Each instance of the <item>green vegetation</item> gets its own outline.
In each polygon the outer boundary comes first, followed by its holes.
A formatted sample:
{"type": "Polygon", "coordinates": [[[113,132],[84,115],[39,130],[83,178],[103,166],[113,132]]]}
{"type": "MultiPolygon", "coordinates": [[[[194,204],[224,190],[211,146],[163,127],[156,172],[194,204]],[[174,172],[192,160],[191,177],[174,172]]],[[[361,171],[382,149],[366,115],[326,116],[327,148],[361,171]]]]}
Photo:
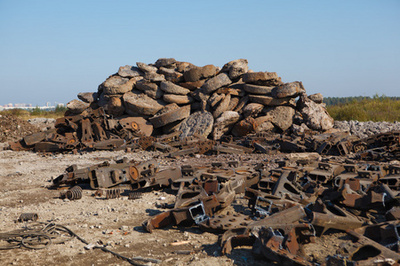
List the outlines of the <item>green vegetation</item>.
{"type": "Polygon", "coordinates": [[[378,122],[379,121],[385,121],[389,122],[400,121],[400,97],[389,97],[376,95],[373,97],[355,97],[333,98],[327,98],[323,100],[327,105],[327,109],[330,115],[336,120],[347,120],[370,121],[378,122]]]}
{"type": "Polygon", "coordinates": [[[12,109],[0,111],[0,115],[7,115],[7,114],[16,116],[22,119],[27,119],[40,117],[51,118],[56,118],[63,117],[65,112],[67,108],[63,106],[58,106],[53,110],[49,111],[47,110],[43,110],[38,107],[37,107],[32,110],[17,109],[12,109]]]}

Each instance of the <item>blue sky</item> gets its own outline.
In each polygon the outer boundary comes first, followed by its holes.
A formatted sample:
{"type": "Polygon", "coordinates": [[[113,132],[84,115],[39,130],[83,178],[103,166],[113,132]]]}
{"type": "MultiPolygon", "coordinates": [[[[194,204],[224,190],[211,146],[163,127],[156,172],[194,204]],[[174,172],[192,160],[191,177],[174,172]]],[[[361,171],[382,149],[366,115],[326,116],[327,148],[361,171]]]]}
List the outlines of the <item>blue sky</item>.
{"type": "Polygon", "coordinates": [[[180,61],[187,61],[199,66],[213,64],[222,67],[226,62],[240,58],[248,59],[250,68],[256,71],[273,71],[278,73],[285,82],[302,81],[308,94],[320,92],[325,96],[371,96],[375,95],[400,96],[400,0],[295,1],[206,1],[100,1],[47,1],[41,0],[30,1],[0,0],[0,105],[8,103],[29,103],[41,105],[47,102],[67,102],[75,98],[79,92],[94,92],[105,79],[123,65],[134,65],[138,62],[153,63],[160,57],[172,57],[180,61]]]}

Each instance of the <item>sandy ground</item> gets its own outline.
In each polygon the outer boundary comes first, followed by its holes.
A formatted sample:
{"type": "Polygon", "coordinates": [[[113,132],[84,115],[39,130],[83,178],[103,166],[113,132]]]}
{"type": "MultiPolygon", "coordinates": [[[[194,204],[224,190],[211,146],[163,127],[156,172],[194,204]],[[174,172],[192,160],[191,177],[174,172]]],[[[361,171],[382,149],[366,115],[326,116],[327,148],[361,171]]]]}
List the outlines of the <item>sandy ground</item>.
{"type": "MultiPolygon", "coordinates": [[[[30,152],[18,152],[5,150],[0,152],[0,233],[22,228],[26,224],[16,222],[21,213],[33,212],[38,214],[40,222],[53,222],[66,226],[88,242],[95,244],[101,242],[111,250],[127,257],[135,257],[139,256],[161,260],[161,265],[266,265],[265,261],[255,259],[251,253],[251,248],[236,248],[229,257],[221,255],[217,235],[204,232],[197,228],[171,227],[164,230],[156,230],[151,234],[142,230],[141,223],[149,217],[163,211],[155,206],[162,203],[174,203],[175,196],[163,191],[154,191],[143,193],[141,199],[129,200],[126,196],[118,199],[95,198],[93,190],[85,189],[81,200],[72,201],[60,199],[60,191],[47,189],[52,184],[51,180],[64,172],[66,167],[76,163],[80,167],[89,166],[107,161],[114,161],[125,157],[130,160],[145,161],[159,154],[154,152],[127,153],[123,151],[110,152],[102,151],[75,155],[69,154],[46,155],[30,152]],[[187,244],[174,246],[170,243],[189,240],[187,244]],[[182,251],[191,251],[191,254],[175,254],[182,251]]],[[[0,265],[129,265],[129,263],[98,249],[86,250],[84,244],[76,238],[63,244],[53,244],[43,250],[31,250],[23,248],[8,250],[0,250],[0,265]]],[[[174,160],[170,161],[158,160],[164,165],[179,163],[193,163],[205,159],[192,157],[178,162],[174,160]]],[[[221,159],[233,159],[228,156],[221,159]]],[[[217,158],[208,158],[209,161],[217,158]]]]}

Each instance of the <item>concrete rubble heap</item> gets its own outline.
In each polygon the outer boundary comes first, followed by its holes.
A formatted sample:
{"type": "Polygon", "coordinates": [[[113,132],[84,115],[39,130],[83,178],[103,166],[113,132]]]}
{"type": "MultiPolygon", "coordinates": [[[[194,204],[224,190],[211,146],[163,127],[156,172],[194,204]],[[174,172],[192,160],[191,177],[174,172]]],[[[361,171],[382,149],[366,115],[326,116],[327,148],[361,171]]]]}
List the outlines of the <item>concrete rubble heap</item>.
{"type": "Polygon", "coordinates": [[[290,131],[294,127],[322,131],[330,130],[333,126],[333,120],[326,111],[321,94],[307,95],[302,83],[297,81],[284,84],[276,72],[254,72],[249,69],[247,59],[240,59],[229,62],[221,68],[211,65],[199,67],[187,62],[179,62],[172,58],[160,58],[153,64],[148,64],[137,62],[135,66],[126,65],[119,68],[118,72],[107,78],[98,88],[96,93],[87,92],[78,94],[79,100],[73,100],[67,104],[68,110],[67,115],[75,115],[84,113],[91,109],[103,108],[107,114],[116,117],[130,116],[146,118],[154,127],[153,135],[168,134],[179,130],[184,131],[181,135],[186,137],[195,134],[196,130],[188,130],[188,126],[201,128],[201,135],[217,140],[225,134],[231,134],[237,137],[244,136],[250,133],[267,132],[272,131],[281,133],[290,131]],[[293,119],[297,117],[302,119],[293,119]]]}
{"type": "Polygon", "coordinates": [[[99,85],[97,92],[78,93],[79,100],[75,99],[66,104],[68,109],[64,116],[55,122],[55,128],[32,136],[28,136],[18,142],[9,144],[12,150],[30,150],[52,152],[71,150],[110,149],[123,148],[132,143],[134,138],[155,137],[171,134],[178,134],[180,139],[191,137],[200,137],[216,141],[228,137],[242,137],[252,134],[270,134],[300,135],[306,132],[321,133],[333,129],[334,121],[327,112],[323,103],[321,94],[307,95],[302,82],[296,81],[285,84],[275,72],[254,72],[248,69],[247,59],[240,59],[229,62],[221,68],[211,65],[199,67],[187,62],[179,62],[172,58],[157,59],[154,65],[137,62],[136,66],[121,66],[116,74],[112,75],[99,85]]]}

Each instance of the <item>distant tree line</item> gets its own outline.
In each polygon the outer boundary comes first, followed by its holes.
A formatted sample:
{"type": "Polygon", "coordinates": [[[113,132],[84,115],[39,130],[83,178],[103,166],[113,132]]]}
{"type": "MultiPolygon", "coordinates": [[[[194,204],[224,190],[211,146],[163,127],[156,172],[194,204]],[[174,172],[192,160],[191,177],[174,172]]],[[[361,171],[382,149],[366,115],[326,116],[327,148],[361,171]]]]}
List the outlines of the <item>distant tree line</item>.
{"type": "Polygon", "coordinates": [[[343,104],[360,102],[364,100],[375,100],[379,101],[388,100],[392,100],[396,101],[400,100],[400,97],[392,97],[386,96],[384,95],[380,96],[376,94],[372,97],[366,96],[362,96],[342,97],[324,97],[324,98],[323,102],[328,106],[343,105],[343,104]]]}

